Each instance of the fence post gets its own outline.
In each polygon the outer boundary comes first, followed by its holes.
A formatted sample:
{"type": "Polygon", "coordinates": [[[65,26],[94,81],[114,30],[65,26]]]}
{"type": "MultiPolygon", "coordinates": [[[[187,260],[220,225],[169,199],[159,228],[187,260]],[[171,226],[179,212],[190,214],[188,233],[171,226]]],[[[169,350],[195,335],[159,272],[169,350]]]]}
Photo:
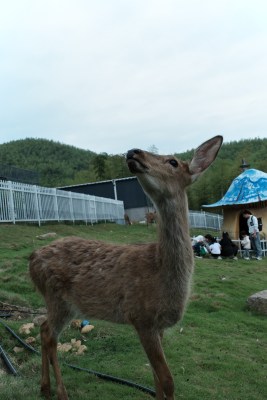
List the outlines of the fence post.
{"type": "Polygon", "coordinates": [[[26,194],[25,196],[26,190],[25,192],[25,187],[22,188],[23,200],[23,210],[24,220],[27,220],[27,214],[26,199],[26,194]]]}
{"type": "Polygon", "coordinates": [[[13,224],[15,224],[15,217],[14,202],[13,193],[12,182],[10,181],[8,181],[9,193],[10,200],[9,207],[10,213],[9,211],[10,217],[11,221],[12,219],[13,224]]]}
{"type": "Polygon", "coordinates": [[[83,209],[84,219],[87,226],[87,222],[86,207],[86,195],[84,194],[82,199],[82,203],[83,209]]]}
{"type": "Polygon", "coordinates": [[[68,192],[69,194],[69,202],[70,212],[70,216],[72,220],[72,221],[74,225],[75,220],[74,222],[74,214],[73,205],[72,196],[72,192],[68,192]]]}
{"type": "Polygon", "coordinates": [[[95,218],[96,224],[98,222],[98,218],[96,204],[96,198],[94,195],[93,199],[94,203],[94,208],[95,218]]]}
{"type": "Polygon", "coordinates": [[[38,196],[37,187],[38,186],[34,185],[34,191],[35,203],[35,207],[38,223],[40,227],[41,224],[40,218],[39,207],[38,196]]]}
{"type": "MultiPolygon", "coordinates": [[[[93,197],[91,196],[89,196],[89,216],[91,224],[92,226],[93,224],[93,217],[92,208],[91,204],[93,203],[93,197]]],[[[95,207],[95,204],[94,205],[95,207]]],[[[94,209],[95,211],[95,208],[94,209]]]]}
{"type": "Polygon", "coordinates": [[[204,213],[204,217],[205,225],[205,229],[207,229],[207,218],[205,210],[204,213]]]}
{"type": "Polygon", "coordinates": [[[59,223],[59,212],[58,207],[57,194],[57,190],[58,189],[54,188],[54,203],[55,217],[59,223]]]}
{"type": "Polygon", "coordinates": [[[117,200],[117,190],[116,181],[114,178],[112,181],[114,192],[114,199],[117,200]]]}

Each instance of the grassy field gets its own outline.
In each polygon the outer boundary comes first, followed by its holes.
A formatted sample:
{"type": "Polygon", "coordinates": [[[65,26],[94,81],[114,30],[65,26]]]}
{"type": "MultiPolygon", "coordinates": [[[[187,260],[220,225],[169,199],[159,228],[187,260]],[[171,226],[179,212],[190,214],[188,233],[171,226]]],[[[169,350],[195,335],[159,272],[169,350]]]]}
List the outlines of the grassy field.
{"type": "MultiPolygon", "coordinates": [[[[176,399],[197,400],[265,400],[267,396],[267,318],[250,312],[246,307],[246,298],[257,291],[267,289],[267,265],[266,258],[260,261],[197,259],[191,298],[184,319],[176,326],[166,331],[163,342],[166,356],[174,377],[176,388],[176,399]]],[[[70,327],[65,330],[60,339],[61,342],[68,342],[72,338],[81,339],[88,349],[82,357],[69,352],[60,354],[64,379],[70,399],[84,400],[89,398],[109,400],[121,399],[130,400],[143,400],[151,398],[149,395],[128,387],[106,382],[84,372],[78,372],[66,367],[65,362],[127,379],[146,386],[153,387],[152,374],[145,355],[134,332],[131,327],[99,321],[90,321],[96,328],[84,338],[78,330],[70,327]]],[[[138,226],[119,226],[111,224],[101,224],[96,226],[45,225],[41,227],[22,225],[0,225],[0,302],[35,308],[43,306],[42,298],[35,291],[28,277],[28,257],[32,250],[53,240],[40,241],[35,236],[50,232],[56,232],[59,237],[73,235],[122,243],[132,243],[156,240],[156,227],[138,226]]],[[[35,400],[41,398],[39,393],[40,371],[40,356],[25,351],[15,354],[13,348],[20,344],[0,325],[0,343],[11,359],[19,373],[19,378],[0,372],[0,386],[1,398],[8,400],[20,399],[35,400]]],[[[17,333],[22,323],[30,322],[32,317],[22,321],[7,320],[8,325],[17,333]]],[[[36,349],[41,349],[37,326],[31,335],[37,337],[36,349]]],[[[56,399],[55,390],[52,399],[56,399]]]]}

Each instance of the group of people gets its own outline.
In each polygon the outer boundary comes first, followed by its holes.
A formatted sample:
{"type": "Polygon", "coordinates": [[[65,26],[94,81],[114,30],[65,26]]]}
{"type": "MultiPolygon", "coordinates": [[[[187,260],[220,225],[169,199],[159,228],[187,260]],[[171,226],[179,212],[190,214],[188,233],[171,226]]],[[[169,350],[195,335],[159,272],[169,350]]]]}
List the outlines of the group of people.
{"type": "Polygon", "coordinates": [[[218,259],[222,259],[222,257],[237,259],[238,246],[234,244],[230,238],[228,233],[224,232],[220,240],[210,234],[206,234],[205,236],[200,235],[193,238],[192,243],[193,249],[195,253],[196,257],[202,257],[207,254],[210,254],[212,258],[218,259]]]}
{"type": "MultiPolygon", "coordinates": [[[[200,235],[192,239],[192,246],[196,257],[202,257],[208,254],[212,257],[216,259],[228,258],[237,259],[238,247],[231,239],[227,232],[223,232],[221,239],[216,238],[209,234],[207,234],[204,236],[200,235]]],[[[258,260],[262,260],[262,252],[257,218],[251,214],[250,210],[245,210],[243,213],[243,217],[247,219],[248,229],[248,234],[245,230],[241,232],[241,241],[240,241],[242,249],[243,257],[246,261],[250,259],[250,250],[253,249],[256,255],[254,258],[258,260]]]]}

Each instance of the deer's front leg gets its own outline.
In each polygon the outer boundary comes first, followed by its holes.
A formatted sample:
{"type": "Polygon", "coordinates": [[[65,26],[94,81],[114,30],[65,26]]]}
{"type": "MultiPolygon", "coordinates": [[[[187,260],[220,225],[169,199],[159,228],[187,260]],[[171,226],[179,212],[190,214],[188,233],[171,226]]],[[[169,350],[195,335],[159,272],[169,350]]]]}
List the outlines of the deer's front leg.
{"type": "Polygon", "coordinates": [[[174,386],[173,379],[167,364],[165,358],[161,343],[161,334],[153,330],[149,330],[137,329],[141,342],[147,355],[153,369],[154,378],[156,391],[156,400],[174,400],[174,386]]]}

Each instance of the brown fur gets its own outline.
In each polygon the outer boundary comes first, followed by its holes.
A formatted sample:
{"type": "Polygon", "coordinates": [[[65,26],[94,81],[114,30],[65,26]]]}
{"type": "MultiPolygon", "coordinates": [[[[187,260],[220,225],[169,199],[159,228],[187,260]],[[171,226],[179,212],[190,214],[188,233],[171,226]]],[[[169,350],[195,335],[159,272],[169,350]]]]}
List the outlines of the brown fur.
{"type": "Polygon", "coordinates": [[[47,399],[50,398],[49,362],[53,365],[57,386],[58,400],[68,399],[59,368],[56,349],[58,336],[66,323],[78,313],[89,318],[94,318],[133,325],[147,354],[153,369],[157,400],[174,400],[173,380],[165,359],[161,344],[164,329],[173,325],[182,317],[189,293],[190,281],[193,270],[193,257],[189,235],[187,199],[185,189],[203,171],[208,167],[215,158],[222,142],[222,138],[217,136],[201,145],[196,151],[193,160],[189,164],[178,160],[172,156],[160,156],[135,149],[128,152],[127,161],[130,171],[136,175],[143,188],[153,201],[157,210],[159,230],[159,243],[136,245],[116,245],[73,237],[57,241],[34,252],[30,258],[30,274],[33,281],[45,299],[48,312],[47,319],[41,327],[42,351],[42,378],[41,389],[47,399]]]}

